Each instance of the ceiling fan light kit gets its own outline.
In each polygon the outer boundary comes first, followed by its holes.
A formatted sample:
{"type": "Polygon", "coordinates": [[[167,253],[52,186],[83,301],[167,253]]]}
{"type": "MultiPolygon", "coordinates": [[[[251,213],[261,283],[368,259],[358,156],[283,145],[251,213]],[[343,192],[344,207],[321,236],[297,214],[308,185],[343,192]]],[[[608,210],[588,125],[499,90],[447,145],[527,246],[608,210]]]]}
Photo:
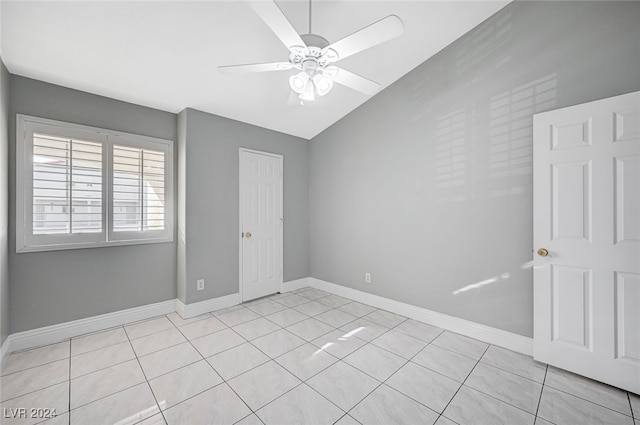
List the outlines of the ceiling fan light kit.
{"type": "Polygon", "coordinates": [[[315,100],[315,95],[324,96],[330,92],[335,82],[369,95],[375,94],[380,88],[380,84],[330,64],[359,52],[401,35],[403,31],[403,24],[399,17],[390,15],[332,44],[323,37],[311,33],[311,0],[309,10],[309,34],[299,35],[298,34],[274,1],[262,1],[249,3],[254,10],[272,30],[290,51],[288,62],[224,66],[218,66],[219,71],[223,73],[247,73],[296,69],[298,72],[289,78],[289,84],[292,91],[297,94],[301,102],[315,100]]]}

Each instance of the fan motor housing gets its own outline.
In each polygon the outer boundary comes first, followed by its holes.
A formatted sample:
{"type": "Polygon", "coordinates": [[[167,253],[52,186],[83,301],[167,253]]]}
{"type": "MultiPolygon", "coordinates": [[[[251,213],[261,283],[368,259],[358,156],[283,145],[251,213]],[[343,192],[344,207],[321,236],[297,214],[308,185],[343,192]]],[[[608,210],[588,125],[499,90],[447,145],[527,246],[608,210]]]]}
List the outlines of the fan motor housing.
{"type": "Polygon", "coordinates": [[[330,44],[327,39],[323,37],[316,34],[305,34],[300,36],[306,45],[310,48],[313,46],[321,50],[326,47],[330,44]]]}
{"type": "Polygon", "coordinates": [[[291,49],[291,53],[289,57],[289,62],[297,69],[305,72],[310,76],[316,74],[319,68],[323,68],[328,65],[328,61],[323,54],[323,49],[329,45],[329,42],[323,37],[316,34],[305,34],[301,36],[306,46],[295,47],[291,49]]]}

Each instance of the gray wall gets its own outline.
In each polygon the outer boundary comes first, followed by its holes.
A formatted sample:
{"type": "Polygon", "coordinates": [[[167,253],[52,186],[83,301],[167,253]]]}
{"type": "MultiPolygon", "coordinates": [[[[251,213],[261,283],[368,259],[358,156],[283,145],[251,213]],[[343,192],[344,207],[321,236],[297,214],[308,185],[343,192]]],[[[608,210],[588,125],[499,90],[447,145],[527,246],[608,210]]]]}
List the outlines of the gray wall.
{"type": "Polygon", "coordinates": [[[18,113],[172,140],[176,140],[176,115],[127,103],[12,75],[9,123],[9,190],[11,207],[9,213],[9,260],[11,265],[10,318],[10,332],[12,333],[176,298],[176,243],[169,243],[15,254],[15,114],[18,113]]]}
{"type": "Polygon", "coordinates": [[[187,109],[180,114],[179,150],[179,163],[185,160],[185,176],[179,175],[179,189],[185,196],[179,209],[185,208],[184,223],[179,218],[179,228],[186,225],[186,241],[183,259],[178,258],[178,264],[184,260],[184,276],[178,276],[179,288],[177,293],[182,294],[181,281],[184,286],[185,302],[191,303],[239,292],[239,148],[243,147],[284,155],[284,215],[286,219],[284,231],[284,282],[309,276],[309,235],[308,231],[309,209],[308,187],[309,141],[192,109],[187,109]],[[205,278],[205,291],[194,290],[198,278],[205,278]]]}
{"type": "Polygon", "coordinates": [[[532,114],[640,89],[640,2],[514,2],[312,140],[310,159],[310,270],[313,277],[532,337],[532,272],[527,263],[532,260],[532,114]],[[363,273],[372,272],[372,284],[364,284],[363,273]],[[475,283],[477,288],[456,292],[475,283]]]}
{"type": "Polygon", "coordinates": [[[177,155],[177,195],[175,198],[177,202],[177,210],[178,214],[177,219],[177,261],[176,265],[177,269],[177,278],[176,282],[177,288],[177,298],[184,303],[186,303],[187,284],[186,233],[186,168],[186,115],[187,111],[183,110],[177,117],[177,147],[174,151],[177,155]]]}
{"type": "Polygon", "coordinates": [[[9,144],[8,137],[9,95],[9,90],[10,76],[0,57],[0,347],[9,333],[9,284],[8,241],[8,167],[8,148],[9,144]]]}

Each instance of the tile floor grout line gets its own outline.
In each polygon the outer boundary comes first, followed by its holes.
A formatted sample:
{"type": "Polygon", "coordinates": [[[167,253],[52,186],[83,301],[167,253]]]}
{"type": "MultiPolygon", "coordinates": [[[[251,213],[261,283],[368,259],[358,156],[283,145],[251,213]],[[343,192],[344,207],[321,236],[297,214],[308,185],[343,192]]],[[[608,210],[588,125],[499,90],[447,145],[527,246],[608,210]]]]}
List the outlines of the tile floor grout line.
{"type": "MultiPolygon", "coordinates": [[[[278,362],[276,359],[286,355],[307,344],[309,344],[319,349],[321,348],[316,346],[309,341],[305,341],[305,343],[277,356],[272,358],[257,347],[256,348],[262,352],[272,361],[292,375],[301,381],[300,384],[297,385],[263,406],[261,408],[265,407],[299,386],[305,384],[312,390],[318,394],[329,402],[335,406],[346,415],[347,414],[343,409],[307,383],[311,379],[329,368],[342,361],[341,359],[336,357],[329,353],[325,353],[336,359],[336,362],[332,363],[316,373],[311,376],[305,380],[300,379],[297,375],[278,362]]],[[[318,337],[319,338],[332,332],[339,329],[334,327],[334,330],[328,332],[318,337]]],[[[248,372],[250,370],[237,375],[238,376],[248,372]]],[[[252,370],[260,366],[258,366],[255,366],[252,370]]],[[[360,347],[353,351],[357,351],[360,347]]],[[[303,338],[297,337],[299,338],[304,340],[303,338]]],[[[293,307],[288,307],[291,309],[293,307]]],[[[294,335],[292,332],[288,331],[294,335]]]]}
{"type": "MultiPolygon", "coordinates": [[[[210,356],[204,359],[211,365],[211,366],[221,377],[226,382],[233,380],[233,379],[259,367],[274,359],[268,358],[268,360],[263,362],[244,371],[227,379],[224,378],[207,359],[211,358],[220,353],[217,353],[217,354],[210,356]]],[[[248,340],[247,342],[231,348],[231,349],[227,350],[228,351],[232,349],[237,348],[247,343],[251,344],[248,340]]],[[[253,347],[256,348],[257,350],[257,347],[253,347]]]]}
{"type": "MultiPolygon", "coordinates": [[[[517,377],[520,378],[530,381],[536,384],[542,385],[544,384],[540,382],[530,378],[499,367],[488,363],[482,362],[481,360],[478,362],[487,367],[501,371],[517,377]]],[[[546,375],[546,369],[545,371],[545,377],[546,375]]]]}
{"type": "MultiPolygon", "coordinates": [[[[123,328],[124,331],[124,328],[125,324],[121,324],[98,330],[85,333],[70,337],[71,341],[86,337],[94,336],[103,333],[116,330],[119,328],[123,328]]],[[[127,326],[131,323],[126,323],[127,326]]]]}
{"type": "MultiPolygon", "coordinates": [[[[330,367],[336,364],[340,361],[339,359],[335,362],[329,365],[316,373],[305,380],[299,378],[291,371],[284,366],[280,364],[274,359],[271,359],[275,362],[289,373],[291,374],[301,381],[301,384],[304,384],[319,395],[338,408],[338,409],[346,414],[346,412],[339,406],[331,400],[317,390],[308,383],[309,380],[326,370],[330,367]]],[[[287,393],[285,393],[268,403],[267,405],[276,400],[282,396],[287,393]]],[[[288,392],[294,389],[294,388],[286,392],[288,392]]],[[[285,353],[284,355],[289,353],[285,353]]],[[[297,387],[301,385],[297,385],[297,387]]]]}
{"type": "MultiPolygon", "coordinates": [[[[290,324],[287,324],[286,327],[291,326],[295,324],[299,323],[311,317],[306,315],[304,316],[307,316],[303,319],[299,321],[294,322],[290,324]]],[[[277,325],[284,329],[285,327],[274,321],[266,316],[264,316],[262,317],[277,325]]],[[[292,310],[294,310],[292,308],[288,308],[284,310],[281,311],[292,310]]],[[[305,313],[301,313],[299,314],[303,314],[305,313]]]]}
{"type": "MultiPolygon", "coordinates": [[[[256,338],[247,342],[251,344],[255,348],[267,357],[269,360],[265,362],[260,365],[267,363],[269,361],[274,361],[275,363],[275,359],[289,353],[294,350],[306,344],[308,342],[289,331],[284,328],[280,330],[284,330],[289,333],[306,342],[293,348],[275,357],[271,357],[270,355],[265,352],[259,347],[253,343],[256,340],[263,337],[256,338]]],[[[236,377],[241,375],[249,371],[248,369],[247,371],[236,375],[236,377]]],[[[257,366],[249,370],[252,370],[260,366],[257,366]]]]}
{"type": "MultiPolygon", "coordinates": [[[[378,347],[371,342],[392,330],[394,328],[388,328],[386,331],[372,339],[371,341],[365,341],[365,344],[343,357],[340,361],[342,361],[349,366],[350,366],[379,382],[380,383],[368,393],[353,406],[347,411],[347,415],[350,412],[380,387],[386,383],[389,379],[410,362],[410,359],[407,359],[401,356],[397,356],[406,360],[404,364],[388,377],[384,380],[380,380],[374,377],[354,366],[344,361],[344,357],[345,358],[368,345],[373,345],[374,347],[378,347]]],[[[376,323],[376,325],[384,327],[385,326],[380,325],[376,323]]]]}
{"type": "MultiPolygon", "coordinates": [[[[152,388],[144,370],[141,364],[138,356],[134,349],[128,334],[127,332],[127,337],[129,338],[129,342],[134,353],[135,358],[142,373],[148,388],[151,393],[153,397],[160,414],[161,414],[166,425],[167,422],[163,412],[159,404],[156,396],[152,388]]],[[[156,414],[149,416],[150,418],[156,414]]],[[[141,420],[147,419],[146,417],[141,420]]],[[[126,328],[125,331],[126,334],[126,328]]]]}
{"type": "MultiPolygon", "coordinates": [[[[563,390],[561,390],[547,384],[546,379],[549,365],[546,365],[545,372],[545,376],[542,383],[520,375],[515,373],[481,361],[488,348],[487,348],[474,367],[468,376],[474,371],[478,363],[493,367],[522,378],[527,379],[535,383],[542,385],[537,409],[534,416],[538,417],[537,413],[538,413],[541,398],[545,387],[553,388],[555,390],[559,391],[587,402],[629,417],[630,416],[611,408],[592,401],[568,392],[563,390]]],[[[511,403],[473,387],[469,387],[483,394],[530,414],[531,413],[511,403]]],[[[489,343],[489,347],[493,346],[489,343]]]]}
{"type": "MultiPolygon", "coordinates": [[[[202,353],[192,344],[193,345],[195,350],[205,359],[230,350],[240,345],[244,344],[244,342],[241,343],[236,345],[225,349],[209,356],[206,356],[202,353]]],[[[211,334],[208,334],[202,337],[194,338],[194,340],[196,340],[202,338],[206,336],[209,336],[222,331],[229,330],[233,332],[237,335],[241,337],[245,342],[249,342],[246,339],[236,332],[231,328],[225,328],[227,329],[222,329],[211,334]]],[[[192,340],[187,339],[188,342],[192,343],[192,340]]]]}
{"type": "MultiPolygon", "coordinates": [[[[183,403],[196,397],[212,389],[222,385],[226,384],[233,390],[229,384],[221,377],[223,381],[211,387],[207,388],[192,395],[169,407],[164,410],[159,409],[161,413],[163,413],[183,403]]],[[[238,396],[243,402],[245,401],[242,398],[238,396]]],[[[214,370],[214,371],[217,375],[217,371],[214,370]]],[[[152,392],[153,394],[153,390],[151,390],[152,392]]],[[[155,395],[154,393],[154,397],[155,399],[155,395]]],[[[164,418],[164,414],[163,414],[163,418],[164,418]]],[[[155,413],[154,415],[151,416],[155,416],[155,413]]],[[[141,384],[136,384],[139,385],[141,384]]],[[[166,422],[166,417],[165,420],[166,422]]]]}
{"type": "MultiPolygon", "coordinates": [[[[178,325],[172,322],[172,323],[177,329],[182,330],[182,328],[200,323],[210,319],[216,319],[221,324],[226,327],[229,327],[225,323],[213,316],[209,316],[208,318],[203,319],[189,323],[181,325],[178,325]]],[[[214,333],[218,331],[213,331],[215,332],[206,333],[202,335],[198,336],[199,337],[205,336],[211,333],[214,333]]],[[[186,339],[186,335],[181,331],[182,332],[186,339]]]]}
{"type": "MultiPolygon", "coordinates": [[[[301,381],[301,384],[304,383],[310,388],[331,403],[335,405],[335,403],[319,392],[309,384],[306,384],[307,381],[325,370],[343,360],[334,356],[329,353],[326,353],[337,359],[337,361],[328,366],[307,379],[307,380],[300,380],[294,373],[289,370],[284,366],[277,362],[276,359],[285,355],[291,352],[304,345],[308,344],[316,346],[310,342],[312,341],[307,341],[304,339],[285,328],[280,328],[286,331],[304,341],[304,343],[289,350],[273,358],[263,351],[252,342],[256,339],[262,338],[260,337],[256,338],[248,342],[270,359],[268,360],[272,361],[292,375],[301,381]]],[[[285,394],[301,385],[299,384],[279,396],[275,399],[261,407],[262,408],[281,397],[285,394]]],[[[336,330],[340,330],[341,332],[345,332],[337,328],[335,328],[328,332],[313,339],[314,340],[326,335],[336,330]]],[[[263,365],[268,362],[263,363],[236,376],[240,376],[254,369],[263,365]]],[[[344,411],[343,409],[336,405],[339,410],[344,411]]],[[[295,310],[294,307],[288,307],[286,308],[295,310]]],[[[355,353],[360,347],[358,349],[354,350],[355,353]]],[[[302,320],[303,321],[309,318],[302,320]]],[[[365,343],[363,346],[367,344],[365,343]]]]}
{"type": "MultiPolygon", "coordinates": [[[[469,372],[459,387],[453,395],[445,407],[442,411],[441,416],[442,416],[453,400],[462,388],[469,377],[473,372],[477,366],[480,362],[480,360],[486,353],[491,345],[492,344],[487,344],[487,346],[480,357],[478,359],[473,367],[469,372]]],[[[445,418],[449,419],[449,418],[445,416],[445,418]]],[[[535,418],[534,416],[534,420],[535,422],[535,418]]]]}
{"type": "Polygon", "coordinates": [[[183,319],[177,311],[175,312],[166,314],[165,316],[174,326],[179,327],[185,326],[188,325],[202,321],[207,319],[213,317],[209,312],[198,315],[188,319],[183,319]],[[173,321],[169,316],[174,313],[183,321],[188,322],[186,323],[178,324],[173,321]],[[192,319],[200,318],[197,320],[192,320],[192,319]],[[200,317],[202,316],[209,316],[207,317],[200,317]]]}
{"type": "MultiPolygon", "coordinates": [[[[366,345],[370,344],[375,347],[385,351],[401,358],[406,359],[406,358],[400,355],[385,348],[380,346],[373,343],[375,339],[365,344],[366,345]]],[[[460,382],[436,370],[430,368],[419,363],[413,362],[415,364],[425,369],[427,369],[437,374],[452,380],[460,382]]],[[[410,358],[409,361],[413,361],[414,358],[430,345],[432,345],[431,342],[426,342],[426,341],[414,338],[426,343],[426,345],[420,349],[417,353],[410,358]]],[[[354,352],[365,346],[363,346],[354,351],[354,352]]]]}
{"type": "Polygon", "coordinates": [[[57,345],[70,340],[74,338],[68,337],[68,338],[64,338],[58,341],[52,342],[50,343],[37,346],[14,351],[7,353],[7,356],[17,354],[25,353],[31,351],[40,349],[54,345],[57,345]]]}
{"type": "MultiPolygon", "coordinates": [[[[496,369],[513,374],[514,375],[530,380],[534,382],[542,385],[544,383],[539,381],[538,381],[527,376],[522,375],[522,374],[511,371],[499,366],[490,363],[484,362],[481,358],[480,362],[484,365],[490,366],[496,369]]],[[[547,365],[545,363],[545,376],[546,374],[546,369],[547,365]]],[[[526,355],[520,353],[516,353],[521,355],[526,356],[526,355]]],[[[491,346],[495,346],[496,345],[490,344],[491,346]]],[[[445,349],[447,348],[441,347],[439,347],[445,349]]]]}
{"type": "MultiPolygon", "coordinates": [[[[22,369],[0,376],[0,378],[5,378],[12,375],[30,370],[34,369],[38,367],[49,365],[56,362],[59,362],[66,359],[67,357],[68,356],[64,356],[64,357],[44,363],[29,367],[22,369]]],[[[65,341],[61,341],[56,344],[59,344],[65,341]]],[[[69,358],[71,357],[70,355],[69,358]]]]}
{"type": "MultiPolygon", "coordinates": [[[[130,343],[134,352],[135,357],[142,372],[148,387],[155,401],[159,411],[166,425],[168,422],[164,413],[164,412],[160,406],[160,405],[158,402],[155,392],[154,392],[152,387],[151,387],[149,379],[148,380],[147,375],[143,368],[139,358],[137,354],[133,348],[133,345],[130,339],[130,343]]],[[[189,341],[179,328],[169,320],[175,327],[182,336],[188,341],[189,341]]],[[[203,357],[197,350],[196,348],[192,346],[201,357],[203,357]]],[[[206,359],[202,358],[203,361],[204,359],[206,363],[206,359]]],[[[192,363],[190,364],[195,364],[196,362],[192,363]]],[[[179,370],[180,368],[176,369],[174,370],[179,370]]],[[[151,415],[150,417],[151,417],[155,415],[151,415]]],[[[172,347],[168,347],[166,348],[170,348],[172,347]]],[[[163,350],[159,350],[157,351],[161,351],[163,350]]],[[[150,352],[149,354],[151,354],[150,352]]],[[[144,357],[143,355],[142,357],[144,357]]],[[[198,361],[200,361],[199,359],[198,361]]],[[[189,366],[188,364],[187,366],[189,366]]],[[[184,367],[186,367],[185,365],[184,367]]],[[[153,379],[155,379],[154,377],[153,379]]],[[[171,407],[173,407],[172,405],[171,407]]],[[[126,333],[126,330],[125,331],[126,333]]],[[[128,334],[127,335],[128,337],[128,334]]],[[[208,365],[208,362],[207,363],[208,365]]],[[[216,373],[217,375],[217,372],[216,373]]]]}
{"type": "Polygon", "coordinates": [[[257,413],[260,410],[284,396],[290,392],[304,384],[304,381],[301,380],[296,377],[300,382],[274,399],[262,405],[252,412],[260,419],[260,418],[257,413]]]}
{"type": "MultiPolygon", "coordinates": [[[[104,346],[103,346],[83,352],[74,355],[74,354],[71,355],[72,359],[74,357],[91,353],[111,347],[115,345],[125,343],[129,343],[128,337],[126,341],[120,341],[104,346]]],[[[126,337],[126,333],[125,331],[125,335],[126,337]]]]}
{"type": "Polygon", "coordinates": [[[251,343],[251,341],[245,340],[245,342],[241,344],[235,346],[228,349],[212,355],[208,357],[204,358],[211,366],[221,377],[226,382],[234,379],[239,376],[240,376],[265,364],[273,360],[273,359],[261,350],[256,346],[251,343]],[[214,366],[209,363],[208,359],[217,355],[231,350],[239,347],[245,344],[249,344],[255,348],[263,354],[268,358],[268,360],[250,368],[243,372],[233,376],[227,380],[219,373],[217,371],[214,366]]]}
{"type": "MultiPolygon", "coordinates": [[[[545,383],[544,386],[563,393],[594,405],[607,409],[611,411],[634,419],[631,411],[631,415],[624,413],[612,408],[585,398],[574,394],[569,392],[565,390],[559,389],[551,385],[545,383]]],[[[600,383],[598,380],[594,382],[600,383]]]]}
{"type": "Polygon", "coordinates": [[[341,360],[335,356],[329,353],[324,353],[330,356],[334,359],[336,359],[336,361],[325,367],[319,371],[308,377],[307,379],[303,380],[285,366],[279,363],[277,359],[282,357],[294,351],[299,348],[303,347],[308,344],[314,347],[319,349],[319,347],[315,346],[309,342],[308,342],[295,348],[283,354],[271,359],[290,373],[295,376],[303,382],[305,382],[332,366],[341,360]]]}
{"type": "MultiPolygon", "coordinates": [[[[341,421],[345,416],[348,416],[347,412],[346,414],[345,412],[342,416],[332,423],[334,425],[341,421]]],[[[350,418],[351,418],[359,424],[362,425],[361,422],[358,421],[354,419],[350,416],[350,418]]]]}
{"type": "Polygon", "coordinates": [[[155,316],[151,318],[140,321],[134,322],[121,325],[122,326],[129,341],[137,340],[143,338],[161,333],[171,329],[171,328],[162,329],[157,331],[154,331],[144,335],[133,338],[132,339],[130,335],[126,328],[127,326],[131,326],[135,325],[140,324],[161,318],[165,318],[169,323],[169,324],[175,328],[178,327],[168,318],[166,314],[165,315],[155,316]]]}
{"type": "MultiPolygon", "coordinates": [[[[157,353],[165,349],[172,348],[173,348],[185,342],[186,341],[182,341],[177,343],[158,349],[154,350],[144,354],[140,355],[140,357],[144,357],[149,355],[157,353]]],[[[137,357],[138,354],[132,346],[134,353],[137,357]]]]}
{"type": "Polygon", "coordinates": [[[530,412],[522,408],[504,400],[498,397],[487,393],[483,391],[471,386],[467,386],[467,388],[478,392],[493,399],[517,409],[528,414],[532,416],[537,417],[537,416],[530,412]]]}
{"type": "MultiPolygon", "coordinates": [[[[508,405],[519,410],[535,417],[537,417],[537,415],[530,412],[522,408],[500,398],[494,395],[490,394],[471,386],[467,386],[467,388],[471,389],[500,402],[508,405]]],[[[544,386],[541,389],[541,393],[543,392],[544,386]]]]}
{"type": "Polygon", "coordinates": [[[71,425],[71,381],[72,367],[71,362],[72,358],[71,354],[71,338],[69,338],[69,371],[68,392],[68,401],[67,405],[68,409],[67,408],[68,416],[68,424],[66,425],[71,425]]]}
{"type": "MultiPolygon", "coordinates": [[[[429,343],[424,347],[409,360],[410,361],[417,366],[430,371],[436,374],[441,376],[459,383],[462,385],[462,382],[447,375],[439,371],[433,369],[429,367],[428,367],[414,361],[412,360],[425,349],[433,344],[429,343]]],[[[383,347],[381,347],[375,346],[384,350],[385,350],[383,347]]],[[[387,350],[386,350],[386,351],[391,352],[387,350]]],[[[391,353],[394,354],[396,353],[391,353]]]]}
{"type": "Polygon", "coordinates": [[[549,366],[547,365],[545,368],[545,373],[543,379],[542,387],[541,389],[537,407],[536,410],[535,416],[538,417],[538,413],[540,408],[541,401],[543,392],[544,392],[546,378],[549,366]]]}
{"type": "Polygon", "coordinates": [[[234,425],[236,425],[238,424],[249,417],[253,415],[255,415],[258,420],[260,424],[266,425],[258,416],[258,415],[252,412],[246,416],[235,422],[234,421],[234,425]]]}
{"type": "MultiPolygon", "coordinates": [[[[53,384],[47,385],[44,387],[39,388],[35,390],[22,394],[16,396],[8,399],[2,400],[2,404],[16,399],[17,398],[29,395],[42,390],[48,389],[61,384],[65,382],[66,380],[64,381],[60,381],[53,384]]],[[[61,359],[60,361],[64,360],[65,359],[61,359]]]]}
{"type": "MultiPolygon", "coordinates": [[[[526,379],[528,379],[535,383],[543,385],[541,387],[539,401],[541,399],[545,384],[541,384],[540,382],[536,381],[530,379],[514,373],[483,362],[481,361],[484,356],[488,350],[493,344],[487,344],[489,345],[478,361],[476,363],[467,376],[463,382],[460,388],[462,387],[468,378],[472,373],[475,369],[479,363],[499,369],[516,376],[526,379]]],[[[474,387],[468,386],[467,387],[472,389],[492,398],[522,411],[531,415],[532,413],[523,409],[522,408],[493,395],[487,393],[474,387]]],[[[532,415],[537,418],[537,413],[538,409],[536,409],[536,413],[532,415]]],[[[597,404],[584,399],[582,399],[593,404],[597,404]]],[[[612,409],[608,409],[615,412],[620,413],[612,409]]],[[[545,371],[545,379],[546,377],[546,369],[545,371]]],[[[444,347],[440,347],[441,348],[445,349],[444,347]]],[[[427,367],[427,369],[432,370],[427,367]]],[[[572,395],[574,394],[566,393],[572,395]]],[[[451,402],[454,399],[452,398],[451,402]]],[[[457,394],[459,390],[456,393],[457,394]]],[[[450,351],[452,350],[447,350],[450,351]]],[[[461,353],[456,353],[459,354],[461,353]]],[[[455,393],[454,395],[455,398],[455,393]]],[[[538,406],[539,408],[539,403],[538,406]]],[[[606,406],[601,406],[604,407],[606,406]]]]}
{"type": "MultiPolygon", "coordinates": [[[[194,349],[202,358],[213,371],[224,381],[219,384],[205,390],[193,396],[181,401],[172,407],[178,406],[180,404],[194,397],[220,385],[224,384],[243,402],[252,414],[256,414],[247,403],[235,390],[221,374],[211,364],[207,359],[192,343],[189,339],[185,337],[194,349]]],[[[243,343],[227,349],[229,350],[245,343],[243,343]]],[[[241,335],[238,335],[247,342],[241,335]]],[[[217,353],[209,357],[211,357],[220,353],[217,353]]],[[[234,329],[226,328],[232,331],[234,329]]],[[[168,423],[166,419],[165,417],[165,422],[168,423]]],[[[222,352],[227,351],[226,349],[222,352]]],[[[180,329],[178,330],[182,333],[180,329]]]]}
{"type": "MultiPolygon", "coordinates": [[[[460,353],[449,348],[444,347],[437,344],[438,343],[433,343],[437,337],[429,344],[435,346],[448,352],[462,356],[470,360],[481,363],[486,364],[480,360],[476,360],[476,359],[465,354],[460,353]]],[[[491,344],[480,341],[481,342],[490,346],[491,346],[491,344]]],[[[443,330],[438,336],[442,334],[447,331],[443,330]]],[[[465,335],[454,333],[455,335],[459,335],[463,336],[465,335]]],[[[453,333],[453,332],[448,331],[451,333],[453,333]]],[[[484,356],[484,352],[482,355],[484,356]]],[[[480,340],[475,340],[478,341],[480,340]]]]}
{"type": "MultiPolygon", "coordinates": [[[[399,355],[388,350],[387,351],[407,361],[383,381],[379,381],[376,377],[371,377],[381,383],[376,387],[350,409],[346,412],[348,414],[379,388],[383,385],[387,385],[388,387],[424,407],[434,412],[438,415],[438,419],[440,415],[437,411],[430,407],[399,390],[386,384],[388,380],[392,378],[395,375],[403,368],[425,348],[431,343],[427,343],[426,345],[410,358],[407,359],[399,355]]],[[[409,319],[405,318],[404,320],[377,337],[370,341],[368,341],[362,346],[352,352],[349,355],[363,348],[368,345],[373,345],[373,346],[384,350],[383,348],[371,343],[376,339],[387,333],[409,319]]],[[[372,376],[367,373],[350,364],[345,362],[347,364],[353,367],[369,376],[372,376]]],[[[347,354],[341,361],[348,356],[347,354]]]]}
{"type": "MultiPolygon", "coordinates": [[[[129,361],[134,360],[134,358],[130,358],[130,359],[125,360],[114,363],[104,367],[99,368],[83,374],[76,376],[71,376],[70,379],[71,380],[86,376],[95,372],[97,372],[102,371],[111,367],[120,365],[129,361]]],[[[167,348],[171,348],[173,347],[169,347],[167,348]]],[[[135,353],[134,351],[134,355],[135,357],[135,353]]]]}
{"type": "MultiPolygon", "coordinates": [[[[369,392],[355,404],[349,409],[347,411],[347,415],[352,411],[372,394],[379,388],[386,384],[386,382],[391,376],[395,375],[396,371],[389,377],[383,381],[378,380],[371,377],[379,383],[369,392]]],[[[398,392],[413,400],[412,398],[399,391],[392,387],[389,387],[398,392]]],[[[366,374],[366,373],[349,364],[345,362],[349,366],[353,367],[359,371],[366,374]]],[[[407,360],[399,370],[405,366],[410,362],[407,360]]],[[[434,410],[426,406],[429,409],[435,412],[434,410]]],[[[371,376],[368,373],[367,376],[371,376]]],[[[421,402],[420,404],[424,406],[421,402]]]]}
{"type": "MultiPolygon", "coordinates": [[[[118,394],[135,387],[141,385],[143,385],[146,381],[148,384],[148,381],[145,376],[145,382],[140,382],[126,388],[124,388],[89,402],[75,407],[73,410],[76,410],[82,407],[84,407],[114,395],[118,394]]],[[[131,359],[127,361],[132,361],[137,359],[131,359]]],[[[144,375],[144,371],[142,371],[143,373],[143,377],[144,375]]],[[[153,390],[152,393],[153,395],[153,390]]],[[[153,416],[156,414],[152,415],[153,416]]]]}
{"type": "MultiPolygon", "coordinates": [[[[145,378],[150,381],[164,376],[168,374],[195,364],[203,360],[206,362],[206,358],[202,358],[197,360],[196,360],[187,364],[182,365],[174,369],[168,371],[156,376],[150,378],[146,378],[146,372],[145,374],[145,378]]],[[[201,357],[202,357],[200,353],[198,353],[201,357]]],[[[140,362],[141,368],[142,366],[140,362]]],[[[144,373],[144,368],[143,371],[144,373]]]]}

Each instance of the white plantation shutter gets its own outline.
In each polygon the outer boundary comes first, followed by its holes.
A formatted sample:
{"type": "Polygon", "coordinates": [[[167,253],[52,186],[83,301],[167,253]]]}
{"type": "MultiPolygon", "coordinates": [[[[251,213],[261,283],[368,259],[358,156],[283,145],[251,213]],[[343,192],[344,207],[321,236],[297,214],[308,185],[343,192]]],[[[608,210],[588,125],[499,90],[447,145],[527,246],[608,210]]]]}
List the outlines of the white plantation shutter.
{"type": "Polygon", "coordinates": [[[165,230],[165,156],[164,152],[147,149],[114,145],[113,150],[113,232],[128,231],[140,231],[165,230]]]}
{"type": "Polygon", "coordinates": [[[107,130],[18,115],[17,135],[16,252],[172,241],[173,212],[173,141],[113,132],[107,130]]]}
{"type": "Polygon", "coordinates": [[[111,225],[108,232],[108,239],[115,241],[141,241],[166,240],[172,237],[172,162],[172,144],[155,139],[132,137],[128,135],[117,135],[110,138],[110,201],[109,212],[111,219],[111,225]]]}
{"type": "Polygon", "coordinates": [[[34,133],[33,140],[32,180],[33,184],[32,200],[33,210],[33,235],[91,233],[101,233],[103,229],[102,220],[102,144],[96,142],[58,137],[46,134],[34,133]]]}

